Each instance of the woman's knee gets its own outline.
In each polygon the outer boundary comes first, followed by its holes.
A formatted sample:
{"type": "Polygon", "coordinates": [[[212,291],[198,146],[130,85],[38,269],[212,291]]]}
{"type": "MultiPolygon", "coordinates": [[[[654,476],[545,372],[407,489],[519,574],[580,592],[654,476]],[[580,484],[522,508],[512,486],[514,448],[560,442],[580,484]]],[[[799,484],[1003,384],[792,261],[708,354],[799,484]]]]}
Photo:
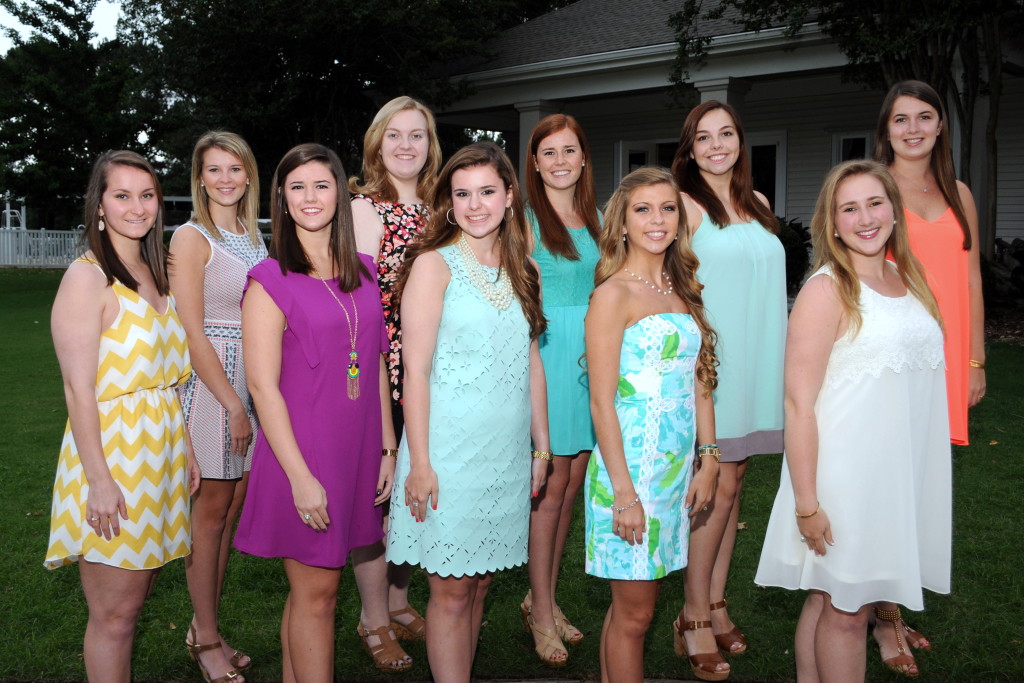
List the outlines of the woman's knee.
{"type": "Polygon", "coordinates": [[[430,601],[430,609],[440,611],[452,616],[457,616],[470,610],[481,590],[486,594],[486,587],[480,588],[481,579],[465,577],[457,579],[436,579],[431,582],[430,601]]]}

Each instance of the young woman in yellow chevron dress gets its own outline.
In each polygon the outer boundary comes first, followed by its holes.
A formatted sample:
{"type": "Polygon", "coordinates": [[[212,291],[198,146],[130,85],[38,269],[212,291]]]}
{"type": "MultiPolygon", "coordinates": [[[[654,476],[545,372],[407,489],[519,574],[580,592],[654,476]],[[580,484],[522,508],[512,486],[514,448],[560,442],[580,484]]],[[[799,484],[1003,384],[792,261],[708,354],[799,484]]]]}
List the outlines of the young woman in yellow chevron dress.
{"type": "Polygon", "coordinates": [[[136,622],[156,569],[190,552],[189,496],[199,485],[199,473],[186,434],[181,408],[175,389],[191,372],[185,334],[169,290],[162,234],[162,194],[153,168],[144,158],[130,151],[104,152],[94,165],[85,200],[84,240],[89,250],[66,271],[52,307],[51,330],[62,375],[69,416],[59,459],[53,497],[49,546],[44,565],[53,569],[79,560],[79,572],[89,612],[84,641],[85,670],[90,681],[129,681],[131,652],[136,622]]]}

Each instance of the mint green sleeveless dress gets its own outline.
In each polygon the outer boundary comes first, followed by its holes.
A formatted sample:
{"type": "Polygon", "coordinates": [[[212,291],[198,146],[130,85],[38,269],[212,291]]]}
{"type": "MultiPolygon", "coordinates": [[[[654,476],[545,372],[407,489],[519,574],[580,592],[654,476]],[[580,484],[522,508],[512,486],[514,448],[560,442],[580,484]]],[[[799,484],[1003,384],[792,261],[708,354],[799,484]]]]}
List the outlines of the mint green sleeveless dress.
{"type": "Polygon", "coordinates": [[[599,577],[624,580],[655,580],[687,565],[689,522],[684,500],[692,475],[696,433],[695,414],[695,366],[701,343],[699,329],[689,314],[667,313],[644,317],[623,332],[618,387],[614,401],[629,473],[644,509],[647,530],[642,542],[631,546],[612,532],[614,495],[599,445],[589,462],[584,488],[586,549],[585,572],[599,577]]]}
{"type": "Polygon", "coordinates": [[[717,227],[705,213],[690,245],[700,261],[696,278],[705,286],[701,293],[708,321],[717,334],[718,386],[714,393],[717,442],[721,449],[723,462],[740,462],[754,454],[779,453],[783,451],[783,369],[788,310],[785,277],[785,252],[778,238],[756,221],[728,225],[724,228],[717,227]]]}
{"type": "Polygon", "coordinates": [[[535,215],[530,210],[527,214],[532,227],[535,246],[532,255],[541,271],[543,309],[549,325],[538,341],[546,376],[550,442],[550,451],[556,455],[571,456],[594,447],[595,437],[590,411],[588,382],[586,372],[580,361],[585,350],[584,337],[584,322],[594,284],[594,272],[599,256],[597,245],[586,228],[568,230],[581,259],[573,261],[551,253],[543,245],[535,215]]]}
{"type": "MultiPolygon", "coordinates": [[[[437,249],[452,273],[446,290],[429,379],[430,395],[428,437],[430,464],[438,476],[439,490],[437,509],[429,509],[424,523],[416,523],[405,503],[405,483],[411,465],[407,436],[402,437],[397,461],[387,553],[389,562],[417,564],[428,572],[444,576],[470,576],[508,568],[526,563],[530,500],[531,456],[530,452],[529,325],[516,298],[504,312],[492,306],[470,280],[456,244],[437,249]]],[[[498,269],[484,267],[486,276],[494,280],[498,269]]]]}

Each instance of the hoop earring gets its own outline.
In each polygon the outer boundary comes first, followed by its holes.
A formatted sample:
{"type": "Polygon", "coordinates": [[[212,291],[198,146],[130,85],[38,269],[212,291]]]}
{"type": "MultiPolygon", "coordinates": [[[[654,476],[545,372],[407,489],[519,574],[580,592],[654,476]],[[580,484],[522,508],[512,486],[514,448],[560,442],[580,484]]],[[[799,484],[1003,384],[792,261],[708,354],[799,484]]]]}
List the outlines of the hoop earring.
{"type": "Polygon", "coordinates": [[[446,213],[446,218],[448,223],[452,225],[458,225],[456,221],[452,219],[453,208],[450,208],[446,213]]]}
{"type": "Polygon", "coordinates": [[[98,231],[102,232],[106,229],[104,228],[106,227],[102,216],[99,217],[98,227],[98,231]]]}
{"type": "Polygon", "coordinates": [[[506,218],[506,222],[510,222],[510,221],[514,220],[515,216],[514,210],[511,206],[506,209],[511,213],[511,217],[506,218]]]}

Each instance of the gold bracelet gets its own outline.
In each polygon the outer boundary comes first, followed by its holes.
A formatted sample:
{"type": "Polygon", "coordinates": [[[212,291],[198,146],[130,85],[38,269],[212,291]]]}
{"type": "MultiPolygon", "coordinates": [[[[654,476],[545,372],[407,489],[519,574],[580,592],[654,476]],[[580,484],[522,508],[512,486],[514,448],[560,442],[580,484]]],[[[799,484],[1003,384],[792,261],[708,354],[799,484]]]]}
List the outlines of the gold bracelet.
{"type": "Polygon", "coordinates": [[[712,444],[708,445],[698,446],[697,453],[698,458],[702,458],[706,456],[710,456],[714,458],[716,462],[720,462],[721,454],[721,450],[717,444],[712,444]]]}
{"type": "Polygon", "coordinates": [[[533,450],[531,453],[533,459],[539,459],[547,461],[552,461],[553,457],[552,453],[548,451],[537,450],[533,450]]]}
{"type": "Polygon", "coordinates": [[[984,369],[986,363],[971,359],[970,358],[969,363],[970,367],[973,368],[984,369]]]}
{"type": "Polygon", "coordinates": [[[397,458],[398,453],[398,449],[393,449],[383,448],[382,451],[382,457],[390,457],[397,458]]]}
{"type": "Polygon", "coordinates": [[[815,516],[819,512],[820,508],[820,501],[815,509],[812,513],[806,514],[802,514],[798,511],[794,511],[797,518],[804,519],[809,518],[815,516]]]}

